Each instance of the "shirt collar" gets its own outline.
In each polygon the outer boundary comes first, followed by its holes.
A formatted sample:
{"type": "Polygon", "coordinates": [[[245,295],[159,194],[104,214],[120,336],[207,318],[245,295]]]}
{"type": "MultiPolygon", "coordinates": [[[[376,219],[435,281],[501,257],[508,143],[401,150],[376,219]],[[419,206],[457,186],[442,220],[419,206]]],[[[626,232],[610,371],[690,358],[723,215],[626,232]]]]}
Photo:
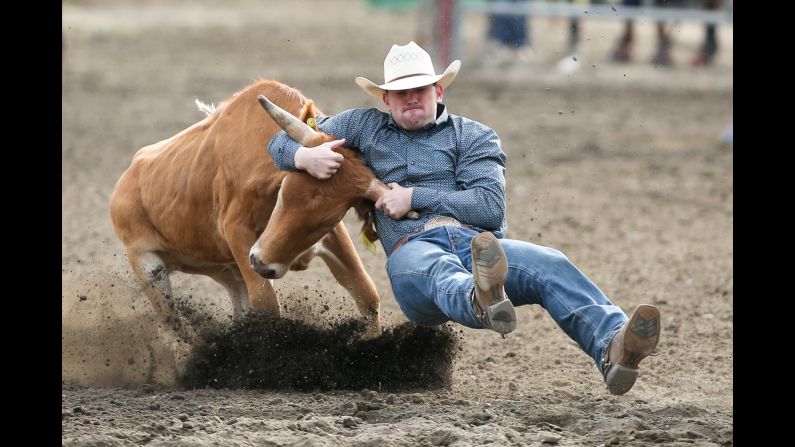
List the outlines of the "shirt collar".
{"type": "MultiPolygon", "coordinates": [[[[421,129],[417,129],[426,131],[438,126],[440,126],[448,121],[449,117],[445,104],[439,103],[437,107],[437,119],[433,122],[428,124],[421,129]]],[[[388,113],[388,125],[390,128],[397,129],[405,131],[405,129],[400,128],[394,120],[391,114],[392,113],[388,113]]]]}

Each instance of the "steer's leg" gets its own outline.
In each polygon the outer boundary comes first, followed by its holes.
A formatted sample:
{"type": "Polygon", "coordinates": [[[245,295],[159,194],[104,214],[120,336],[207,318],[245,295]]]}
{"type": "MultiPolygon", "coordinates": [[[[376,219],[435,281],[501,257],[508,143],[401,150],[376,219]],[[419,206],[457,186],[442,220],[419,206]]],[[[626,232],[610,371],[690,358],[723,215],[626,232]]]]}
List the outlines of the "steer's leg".
{"type": "Polygon", "coordinates": [[[302,271],[307,269],[311,261],[316,255],[316,246],[312,246],[301,254],[293,261],[289,267],[289,270],[294,271],[302,271]]]}
{"type": "Polygon", "coordinates": [[[229,295],[233,308],[233,319],[240,320],[251,308],[247,287],[238,271],[224,270],[226,271],[215,273],[210,275],[214,280],[223,286],[229,295]]]}
{"type": "MultiPolygon", "coordinates": [[[[263,278],[246,265],[245,267],[241,267],[241,272],[245,281],[252,310],[258,312],[265,312],[277,316],[281,315],[279,302],[271,280],[263,278]]],[[[248,262],[247,257],[243,256],[239,263],[248,262]]]]}
{"type": "Polygon", "coordinates": [[[225,220],[223,231],[227,238],[228,243],[247,288],[251,307],[255,311],[269,313],[280,317],[280,305],[271,281],[262,277],[251,268],[249,261],[249,253],[251,246],[255,243],[257,238],[253,229],[246,225],[248,218],[234,219],[229,217],[225,220]]]}
{"type": "Polygon", "coordinates": [[[321,240],[321,249],[316,252],[328,266],[333,275],[340,284],[349,291],[363,317],[367,320],[368,326],[367,335],[376,336],[381,334],[380,319],[380,299],[373,281],[366,271],[343,223],[339,222],[333,230],[321,240]]]}
{"type": "Polygon", "coordinates": [[[173,353],[178,377],[183,377],[192,346],[197,340],[193,329],[177,310],[175,300],[172,294],[169,273],[163,260],[154,251],[140,252],[127,249],[127,256],[133,271],[159,320],[159,331],[171,348],[173,353]]]}

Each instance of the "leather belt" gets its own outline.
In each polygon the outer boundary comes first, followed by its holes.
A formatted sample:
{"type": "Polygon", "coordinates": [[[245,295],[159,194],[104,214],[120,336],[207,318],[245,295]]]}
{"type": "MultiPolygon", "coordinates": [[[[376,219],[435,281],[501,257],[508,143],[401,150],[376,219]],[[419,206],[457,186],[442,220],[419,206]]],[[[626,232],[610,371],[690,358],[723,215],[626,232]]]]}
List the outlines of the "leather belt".
{"type": "Polygon", "coordinates": [[[475,228],[469,225],[463,224],[461,222],[454,218],[446,216],[440,216],[430,220],[414,232],[407,235],[398,240],[393,246],[390,253],[393,253],[401,246],[405,243],[412,237],[420,233],[436,228],[444,226],[451,226],[465,228],[474,230],[475,228]]]}

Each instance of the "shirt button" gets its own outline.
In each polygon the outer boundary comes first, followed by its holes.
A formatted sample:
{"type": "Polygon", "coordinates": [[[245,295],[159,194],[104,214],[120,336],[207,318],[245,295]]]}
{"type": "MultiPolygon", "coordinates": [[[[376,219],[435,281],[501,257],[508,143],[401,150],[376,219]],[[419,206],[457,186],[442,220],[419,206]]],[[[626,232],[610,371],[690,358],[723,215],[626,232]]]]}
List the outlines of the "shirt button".
{"type": "Polygon", "coordinates": [[[410,163],[411,165],[415,165],[415,161],[411,161],[410,163]]]}

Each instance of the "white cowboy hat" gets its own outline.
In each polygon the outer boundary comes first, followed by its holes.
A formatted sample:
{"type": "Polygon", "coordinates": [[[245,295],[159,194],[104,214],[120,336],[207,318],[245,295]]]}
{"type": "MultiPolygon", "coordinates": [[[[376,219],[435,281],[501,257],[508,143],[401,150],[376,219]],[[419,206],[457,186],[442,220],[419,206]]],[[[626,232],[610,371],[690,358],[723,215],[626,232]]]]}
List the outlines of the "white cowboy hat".
{"type": "Polygon", "coordinates": [[[386,90],[404,90],[429,85],[437,82],[445,88],[451,83],[457,75],[461,64],[460,60],[453,61],[442,74],[436,75],[430,55],[413,41],[412,41],[405,46],[393,45],[384,61],[384,75],[385,83],[380,86],[365,78],[361,77],[355,78],[355,83],[370,95],[380,100],[386,90]]]}

